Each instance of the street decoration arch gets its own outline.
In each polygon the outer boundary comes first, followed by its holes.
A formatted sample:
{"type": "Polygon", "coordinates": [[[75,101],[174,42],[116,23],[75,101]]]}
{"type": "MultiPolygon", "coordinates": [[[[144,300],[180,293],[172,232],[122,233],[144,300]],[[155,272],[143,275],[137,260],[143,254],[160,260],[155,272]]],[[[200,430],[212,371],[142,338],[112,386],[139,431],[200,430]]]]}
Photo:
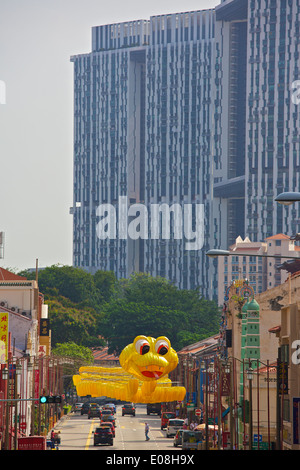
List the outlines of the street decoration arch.
{"type": "Polygon", "coordinates": [[[121,353],[119,359],[121,367],[106,367],[88,366],[79,368],[79,375],[73,375],[73,381],[79,396],[91,395],[93,397],[105,396],[135,403],[151,403],[175,401],[181,401],[184,399],[186,392],[185,388],[180,386],[174,386],[167,375],[178,366],[178,357],[176,351],[171,347],[171,343],[167,337],[163,336],[156,338],[148,337],[141,335],[135,338],[133,342],[125,347],[121,353]]]}

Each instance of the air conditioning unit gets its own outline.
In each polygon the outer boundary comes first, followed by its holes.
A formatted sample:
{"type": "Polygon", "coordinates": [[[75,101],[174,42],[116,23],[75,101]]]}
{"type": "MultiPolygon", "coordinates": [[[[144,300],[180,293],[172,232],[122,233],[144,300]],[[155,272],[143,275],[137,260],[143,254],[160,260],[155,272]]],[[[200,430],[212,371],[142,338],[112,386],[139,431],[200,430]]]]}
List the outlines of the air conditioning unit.
{"type": "Polygon", "coordinates": [[[31,311],[29,310],[20,310],[19,312],[22,316],[26,316],[27,318],[31,318],[31,311]]]}
{"type": "Polygon", "coordinates": [[[7,301],[1,301],[0,304],[1,307],[6,307],[7,309],[8,305],[7,301]]]}
{"type": "Polygon", "coordinates": [[[17,306],[12,306],[14,307],[10,307],[10,310],[14,312],[18,313],[19,309],[17,306]]]}

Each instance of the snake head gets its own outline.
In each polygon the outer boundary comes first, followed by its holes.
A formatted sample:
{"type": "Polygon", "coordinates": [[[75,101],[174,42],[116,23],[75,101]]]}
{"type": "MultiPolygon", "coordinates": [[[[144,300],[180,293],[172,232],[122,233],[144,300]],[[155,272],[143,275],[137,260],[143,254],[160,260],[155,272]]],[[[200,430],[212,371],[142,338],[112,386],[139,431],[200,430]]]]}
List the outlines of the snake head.
{"type": "Polygon", "coordinates": [[[157,380],[171,372],[178,365],[178,357],[176,351],[171,347],[171,343],[167,337],[163,336],[156,338],[148,337],[141,335],[135,338],[132,344],[125,347],[120,355],[120,363],[123,369],[137,377],[143,381],[157,380]]]}

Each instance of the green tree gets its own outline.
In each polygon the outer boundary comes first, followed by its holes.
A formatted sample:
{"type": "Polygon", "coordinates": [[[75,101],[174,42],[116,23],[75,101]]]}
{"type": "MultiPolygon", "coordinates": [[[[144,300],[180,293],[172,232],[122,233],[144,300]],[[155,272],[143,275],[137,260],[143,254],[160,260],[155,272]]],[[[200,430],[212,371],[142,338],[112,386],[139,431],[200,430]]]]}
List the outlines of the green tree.
{"type": "Polygon", "coordinates": [[[176,343],[178,328],[178,324],[188,328],[187,317],[185,313],[161,306],[152,306],[142,302],[129,302],[124,299],[118,299],[105,304],[103,311],[104,317],[99,327],[104,337],[108,340],[110,353],[116,351],[120,353],[125,346],[133,341],[136,336],[143,335],[156,337],[161,336],[166,336],[170,339],[172,346],[176,348],[176,343]]]}
{"type": "Polygon", "coordinates": [[[79,346],[79,345],[73,342],[67,342],[65,343],[58,343],[55,348],[52,349],[52,354],[55,356],[70,358],[81,361],[86,364],[94,364],[94,359],[93,354],[89,348],[83,346],[79,346]]]}

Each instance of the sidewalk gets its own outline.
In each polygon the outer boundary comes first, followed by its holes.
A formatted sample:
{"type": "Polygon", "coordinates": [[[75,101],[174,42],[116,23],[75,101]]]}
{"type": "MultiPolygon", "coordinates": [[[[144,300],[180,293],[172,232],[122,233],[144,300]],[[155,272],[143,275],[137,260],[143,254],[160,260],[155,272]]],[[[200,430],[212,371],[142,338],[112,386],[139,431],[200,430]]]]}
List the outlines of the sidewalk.
{"type": "Polygon", "coordinates": [[[47,440],[50,440],[51,436],[51,433],[52,429],[56,430],[58,428],[63,424],[63,422],[70,418],[74,413],[75,412],[69,412],[69,413],[65,415],[63,414],[60,419],[54,425],[49,431],[47,435],[47,440]]]}

